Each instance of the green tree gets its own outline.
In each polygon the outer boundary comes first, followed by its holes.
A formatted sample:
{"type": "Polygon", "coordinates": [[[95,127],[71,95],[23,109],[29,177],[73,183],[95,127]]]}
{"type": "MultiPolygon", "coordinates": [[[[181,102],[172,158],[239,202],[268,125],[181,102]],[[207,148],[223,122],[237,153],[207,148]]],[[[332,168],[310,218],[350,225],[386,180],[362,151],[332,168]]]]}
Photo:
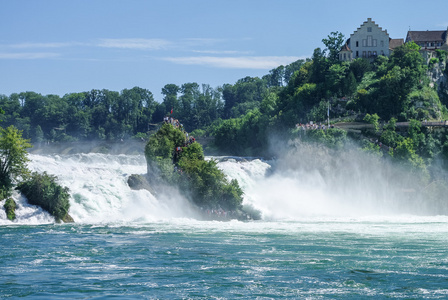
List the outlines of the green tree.
{"type": "Polygon", "coordinates": [[[344,35],[337,31],[335,32],[331,32],[326,39],[322,39],[322,41],[326,47],[326,49],[324,49],[329,51],[328,56],[329,60],[333,62],[339,61],[338,60],[338,56],[342,46],[344,45],[344,35]]]}
{"type": "Polygon", "coordinates": [[[396,160],[405,166],[410,167],[410,171],[420,174],[423,178],[427,178],[428,174],[427,170],[426,165],[422,157],[417,154],[414,148],[412,139],[408,137],[404,139],[397,143],[397,146],[391,153],[396,160]]]}
{"type": "Polygon", "coordinates": [[[22,132],[13,126],[10,126],[5,129],[0,127],[0,188],[1,192],[0,199],[2,199],[9,195],[13,184],[20,177],[30,173],[27,168],[28,156],[27,149],[31,147],[31,145],[28,140],[22,138],[22,132]]]}
{"type": "Polygon", "coordinates": [[[362,79],[365,73],[369,72],[372,68],[370,62],[366,59],[360,58],[356,58],[358,59],[353,60],[350,65],[350,69],[353,73],[357,82],[361,82],[362,79]]]}
{"type": "Polygon", "coordinates": [[[394,118],[391,118],[389,122],[385,125],[383,129],[384,129],[381,135],[380,140],[381,142],[391,148],[393,148],[397,147],[398,143],[402,142],[404,138],[399,134],[395,131],[396,127],[396,121],[398,121],[394,118]]]}
{"type": "Polygon", "coordinates": [[[380,119],[378,115],[376,114],[371,115],[367,113],[363,120],[366,122],[370,123],[374,128],[374,132],[377,133],[379,133],[380,129],[379,124],[379,119],[380,119]]]}
{"type": "Polygon", "coordinates": [[[178,93],[180,90],[179,86],[178,86],[174,84],[166,84],[162,89],[162,93],[164,96],[163,103],[165,106],[165,114],[173,112],[173,117],[177,117],[178,113],[179,105],[178,97],[178,93]]]}
{"type": "Polygon", "coordinates": [[[231,210],[240,210],[242,201],[242,192],[237,183],[238,182],[228,182],[225,175],[217,166],[217,162],[213,160],[209,161],[204,160],[204,156],[202,146],[195,142],[186,146],[185,143],[185,134],[179,129],[174,127],[170,124],[163,124],[161,128],[149,139],[145,149],[145,155],[148,166],[148,174],[151,179],[155,181],[161,177],[161,183],[169,182],[178,186],[189,196],[191,201],[202,208],[221,208],[231,210]],[[175,170],[181,170],[182,172],[175,172],[175,170]],[[182,148],[181,152],[178,148],[182,148]]]}

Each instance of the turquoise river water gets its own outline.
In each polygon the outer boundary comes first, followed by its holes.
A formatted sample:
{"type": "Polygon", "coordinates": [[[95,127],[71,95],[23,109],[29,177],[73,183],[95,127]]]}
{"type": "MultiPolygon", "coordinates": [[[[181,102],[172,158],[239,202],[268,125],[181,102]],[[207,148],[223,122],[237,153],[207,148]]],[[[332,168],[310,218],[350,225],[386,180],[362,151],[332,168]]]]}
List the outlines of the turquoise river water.
{"type": "Polygon", "coordinates": [[[253,299],[448,299],[448,216],[427,216],[396,212],[394,207],[382,209],[381,213],[372,209],[379,203],[366,201],[358,210],[344,214],[338,212],[331,204],[338,195],[326,191],[327,183],[313,175],[313,180],[305,182],[300,174],[266,176],[270,163],[255,159],[241,161],[232,159],[223,160],[219,165],[229,176],[239,180],[245,191],[245,201],[263,213],[263,219],[259,221],[199,221],[178,196],[155,197],[145,191],[132,191],[125,186],[128,174],[145,172],[144,158],[137,156],[113,156],[88,154],[56,157],[32,155],[31,168],[58,175],[71,191],[71,214],[77,223],[71,224],[56,224],[48,214],[26,203],[19,195],[13,196],[18,203],[17,220],[13,222],[6,220],[4,211],[0,209],[0,299],[7,299],[253,299]],[[312,195],[312,200],[301,201],[307,195],[312,195]],[[298,182],[295,175],[303,179],[298,182]]]}

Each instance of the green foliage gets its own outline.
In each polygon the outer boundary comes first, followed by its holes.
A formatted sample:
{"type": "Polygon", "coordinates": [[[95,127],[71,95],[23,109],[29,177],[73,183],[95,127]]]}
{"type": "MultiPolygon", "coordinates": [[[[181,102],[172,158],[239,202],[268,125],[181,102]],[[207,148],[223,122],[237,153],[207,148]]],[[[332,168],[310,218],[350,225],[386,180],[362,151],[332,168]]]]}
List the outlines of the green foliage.
{"type": "Polygon", "coordinates": [[[275,111],[276,111],[278,99],[279,98],[277,94],[273,92],[270,92],[266,94],[261,103],[260,108],[260,112],[268,116],[270,116],[272,117],[275,111]]]}
{"type": "Polygon", "coordinates": [[[340,64],[334,64],[330,66],[328,72],[326,76],[326,82],[327,86],[326,89],[328,89],[330,94],[340,97],[347,95],[351,95],[354,91],[356,87],[356,80],[352,72],[350,72],[348,63],[345,62],[340,64]]]}
{"type": "Polygon", "coordinates": [[[26,149],[31,147],[28,140],[22,138],[22,133],[17,128],[10,126],[5,129],[0,127],[0,189],[2,198],[9,196],[12,185],[18,178],[29,173],[26,165],[29,160],[27,151],[26,149]]]}
{"type": "Polygon", "coordinates": [[[139,132],[131,138],[133,138],[133,139],[145,141],[148,140],[148,135],[147,133],[139,132]]]}
{"type": "Polygon", "coordinates": [[[383,152],[381,150],[380,146],[377,144],[364,140],[362,150],[367,153],[377,156],[381,157],[383,156],[383,152]]]}
{"type": "Polygon", "coordinates": [[[443,110],[443,107],[441,103],[438,95],[436,91],[428,86],[426,86],[421,89],[415,90],[409,93],[407,101],[411,107],[411,109],[406,112],[406,117],[409,119],[416,119],[420,120],[431,119],[441,119],[443,110]],[[417,108],[417,109],[412,110],[412,108],[417,108]]]}
{"type": "Polygon", "coordinates": [[[206,130],[200,129],[195,129],[192,133],[191,131],[191,136],[198,137],[202,137],[206,135],[206,130]]]}
{"type": "Polygon", "coordinates": [[[163,124],[161,128],[149,139],[145,149],[145,154],[148,166],[149,177],[161,177],[164,182],[177,185],[184,191],[185,195],[189,195],[194,203],[200,207],[219,208],[230,210],[240,210],[242,201],[242,192],[236,181],[228,182],[223,172],[219,170],[215,161],[205,161],[202,147],[199,143],[195,142],[185,145],[186,141],[186,136],[180,129],[176,128],[169,124],[163,124]],[[180,146],[181,151],[177,150],[180,146]]]}
{"type": "Polygon", "coordinates": [[[0,97],[0,104],[5,110],[6,114],[5,121],[6,125],[14,125],[22,131],[25,138],[30,138],[34,142],[40,142],[44,140],[50,140],[56,142],[96,139],[118,139],[129,138],[139,132],[146,132],[158,105],[154,100],[151,92],[137,87],[130,89],[124,89],[121,93],[105,90],[92,90],[88,92],[66,94],[62,98],[56,95],[43,95],[32,92],[13,94],[9,97],[0,97]]]}
{"type": "Polygon", "coordinates": [[[334,62],[338,60],[339,51],[340,51],[344,43],[344,36],[342,33],[335,31],[337,32],[332,32],[328,35],[326,39],[322,39],[322,41],[326,47],[327,48],[325,49],[329,51],[328,57],[330,60],[334,62]]]}
{"type": "Polygon", "coordinates": [[[174,154],[174,150],[176,147],[180,147],[184,145],[186,138],[185,134],[179,129],[167,123],[163,123],[161,127],[155,134],[151,136],[145,148],[145,155],[147,160],[151,161],[157,158],[166,159],[172,159],[174,154]]]}
{"type": "Polygon", "coordinates": [[[358,110],[372,114],[377,113],[382,119],[388,119],[393,116],[397,117],[406,118],[406,113],[411,106],[408,94],[422,87],[426,81],[425,72],[426,68],[422,57],[418,52],[419,48],[415,43],[408,43],[395,49],[389,59],[381,57],[376,60],[374,66],[374,71],[364,73],[364,76],[357,88],[358,90],[355,103],[358,110]]]}
{"type": "Polygon", "coordinates": [[[425,141],[425,134],[421,132],[421,128],[422,124],[417,120],[410,120],[409,125],[408,131],[408,135],[412,142],[413,149],[418,149],[425,141]]]}
{"type": "Polygon", "coordinates": [[[179,163],[180,167],[183,163],[193,160],[204,160],[204,155],[202,147],[199,143],[193,143],[186,147],[181,148],[183,149],[179,156],[179,163]]]}
{"type": "Polygon", "coordinates": [[[249,112],[241,118],[225,120],[215,128],[214,134],[215,138],[214,143],[219,149],[225,153],[235,155],[252,155],[256,153],[262,153],[266,148],[268,144],[268,134],[269,118],[263,114],[257,109],[249,112]]]}
{"type": "Polygon", "coordinates": [[[366,73],[372,70],[372,67],[370,63],[367,59],[360,58],[356,58],[358,59],[353,60],[350,65],[350,69],[353,74],[354,75],[357,82],[361,82],[361,81],[366,73]]]}
{"type": "Polygon", "coordinates": [[[322,100],[319,104],[313,107],[309,112],[306,119],[309,121],[320,122],[324,121],[327,119],[328,105],[329,105],[328,101],[322,100]]]}
{"type": "MultiPolygon", "coordinates": [[[[267,85],[265,81],[257,77],[246,77],[239,80],[233,85],[227,84],[223,86],[223,93],[222,95],[225,102],[223,109],[223,118],[232,118],[239,117],[250,109],[258,108],[267,91],[267,85]]],[[[272,79],[277,80],[280,82],[280,79],[272,79]]]]}
{"type": "Polygon", "coordinates": [[[402,165],[406,166],[414,173],[420,174],[424,178],[428,177],[428,173],[425,162],[424,162],[423,158],[419,156],[416,152],[414,148],[414,143],[411,138],[408,137],[398,142],[396,148],[391,153],[394,159],[402,163],[402,165]]]}
{"type": "Polygon", "coordinates": [[[395,118],[391,118],[391,120],[384,126],[383,131],[380,137],[381,142],[389,147],[393,148],[397,147],[397,144],[403,141],[404,137],[399,134],[395,131],[396,127],[396,120],[395,118]]]}
{"type": "Polygon", "coordinates": [[[428,64],[428,68],[430,68],[435,67],[433,66],[439,63],[439,59],[437,58],[431,58],[428,64]]]}
{"type": "Polygon", "coordinates": [[[371,115],[367,113],[363,120],[366,122],[370,123],[374,128],[374,132],[377,133],[380,131],[379,119],[380,119],[378,115],[376,114],[371,115]]]}
{"type": "Polygon", "coordinates": [[[54,175],[50,175],[45,172],[41,174],[33,172],[29,179],[18,184],[17,189],[27,198],[29,203],[33,205],[38,205],[55,217],[56,221],[59,222],[67,217],[70,206],[69,199],[69,190],[67,187],[63,187],[58,184],[54,175]]]}
{"type": "Polygon", "coordinates": [[[16,216],[15,212],[16,208],[16,204],[14,200],[11,198],[9,198],[5,201],[4,208],[6,212],[7,218],[12,221],[15,220],[16,216]]]}
{"type": "Polygon", "coordinates": [[[193,202],[201,207],[217,208],[219,207],[228,210],[236,210],[241,208],[242,198],[242,191],[235,179],[229,183],[222,171],[218,169],[216,161],[212,160],[208,161],[197,159],[188,159],[185,157],[179,161],[179,166],[185,174],[181,178],[181,186],[190,190],[192,195],[193,202]]]}
{"type": "Polygon", "coordinates": [[[309,141],[319,143],[325,145],[330,148],[340,149],[344,146],[347,141],[347,132],[344,130],[336,128],[332,128],[325,130],[311,130],[307,131],[303,139],[309,141]]]}
{"type": "Polygon", "coordinates": [[[443,50],[439,49],[437,49],[435,50],[437,57],[442,62],[443,62],[447,60],[448,55],[448,51],[443,50]]]}

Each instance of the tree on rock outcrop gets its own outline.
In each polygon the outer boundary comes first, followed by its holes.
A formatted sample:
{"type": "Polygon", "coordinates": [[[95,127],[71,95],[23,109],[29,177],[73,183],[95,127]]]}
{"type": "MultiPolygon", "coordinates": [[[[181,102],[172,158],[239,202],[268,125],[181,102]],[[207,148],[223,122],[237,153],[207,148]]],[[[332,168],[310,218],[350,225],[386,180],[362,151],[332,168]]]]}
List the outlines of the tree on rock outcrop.
{"type": "Polygon", "coordinates": [[[73,219],[68,214],[70,206],[69,199],[69,189],[58,184],[55,176],[47,174],[46,172],[42,173],[33,172],[29,179],[18,184],[17,189],[27,198],[29,203],[33,205],[38,205],[55,217],[56,221],[73,222],[73,219]]]}
{"type": "Polygon", "coordinates": [[[187,135],[179,128],[165,122],[161,127],[158,132],[151,136],[145,148],[145,155],[148,167],[148,176],[152,182],[159,183],[168,183],[179,187],[183,192],[193,203],[202,208],[218,209],[219,208],[231,211],[237,211],[241,209],[243,193],[236,180],[228,181],[225,175],[217,166],[217,162],[213,160],[205,160],[203,150],[201,145],[193,140],[187,139],[187,135]]]}
{"type": "Polygon", "coordinates": [[[28,140],[22,138],[22,132],[13,126],[10,126],[4,129],[0,127],[0,199],[3,199],[10,195],[13,184],[20,177],[29,173],[27,167],[28,157],[27,148],[32,147],[28,140]]]}

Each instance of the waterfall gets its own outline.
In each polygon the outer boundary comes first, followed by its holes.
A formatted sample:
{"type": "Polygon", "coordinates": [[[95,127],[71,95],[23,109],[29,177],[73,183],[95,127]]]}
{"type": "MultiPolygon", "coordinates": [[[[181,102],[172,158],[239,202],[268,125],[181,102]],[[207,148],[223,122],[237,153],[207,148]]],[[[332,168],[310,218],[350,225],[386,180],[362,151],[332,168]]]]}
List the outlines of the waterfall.
{"type": "MultiPolygon", "coordinates": [[[[302,147],[299,152],[286,155],[279,159],[268,161],[257,158],[225,157],[207,157],[218,161],[218,166],[231,179],[237,179],[244,192],[244,205],[259,210],[264,220],[291,220],[312,217],[346,216],[350,217],[376,215],[425,214],[446,214],[446,204],[441,208],[426,204],[416,197],[416,192],[406,193],[389,179],[398,175],[390,165],[375,158],[370,158],[356,152],[348,152],[336,155],[302,147]],[[428,213],[428,207],[432,207],[432,213],[428,213]]],[[[146,174],[146,161],[143,155],[114,155],[92,153],[88,154],[58,155],[51,156],[30,154],[29,168],[33,171],[44,172],[57,176],[60,184],[70,189],[70,215],[79,223],[149,222],[175,218],[197,218],[195,211],[181,193],[175,190],[168,190],[162,194],[154,195],[145,190],[136,191],[129,188],[126,181],[130,174],[146,174]]],[[[36,206],[28,205],[25,198],[14,192],[13,197],[18,204],[16,224],[40,224],[55,222],[51,216],[36,206]]],[[[0,224],[12,224],[6,218],[2,200],[0,204],[0,224]]]]}

